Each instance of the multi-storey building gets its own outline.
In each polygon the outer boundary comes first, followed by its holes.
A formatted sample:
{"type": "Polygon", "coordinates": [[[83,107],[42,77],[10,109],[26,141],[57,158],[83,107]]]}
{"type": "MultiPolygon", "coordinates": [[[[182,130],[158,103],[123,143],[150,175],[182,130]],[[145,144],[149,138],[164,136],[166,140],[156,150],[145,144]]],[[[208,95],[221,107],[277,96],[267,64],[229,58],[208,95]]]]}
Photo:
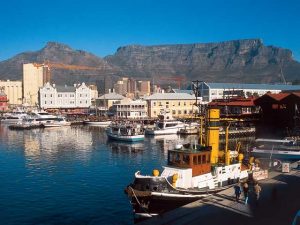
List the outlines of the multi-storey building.
{"type": "Polygon", "coordinates": [[[21,105],[22,103],[22,81],[11,81],[9,80],[5,81],[1,81],[0,79],[0,89],[2,89],[7,96],[8,102],[11,105],[21,105]]]}
{"type": "Polygon", "coordinates": [[[257,96],[255,97],[261,96],[269,92],[274,93],[278,93],[282,91],[286,91],[290,90],[291,91],[300,90],[300,85],[268,84],[252,84],[230,83],[211,83],[201,82],[199,86],[198,95],[200,97],[202,97],[202,101],[208,103],[215,99],[227,98],[234,97],[244,97],[257,96]]]}
{"type": "Polygon", "coordinates": [[[40,88],[47,82],[49,82],[49,78],[48,73],[49,75],[49,70],[48,66],[43,65],[39,64],[30,63],[26,64],[23,64],[23,103],[26,103],[27,105],[34,106],[38,104],[38,93],[40,88]]]}
{"type": "Polygon", "coordinates": [[[114,103],[116,103],[125,98],[125,97],[121,95],[114,92],[110,92],[110,93],[105,94],[101,96],[96,99],[96,104],[98,112],[98,114],[103,115],[107,113],[114,103]]]}
{"type": "Polygon", "coordinates": [[[61,86],[53,84],[52,85],[48,82],[40,89],[39,93],[40,107],[45,109],[49,109],[49,108],[53,109],[72,108],[87,108],[91,106],[91,89],[84,83],[80,84],[76,84],[73,86],[61,86]]]}
{"type": "Polygon", "coordinates": [[[113,105],[110,110],[113,114],[119,118],[128,118],[133,119],[144,118],[148,116],[147,109],[147,102],[143,100],[136,100],[134,101],[128,98],[126,98],[124,99],[119,101],[113,104],[113,105]]]}
{"type": "Polygon", "coordinates": [[[137,83],[138,95],[141,96],[149,96],[151,91],[150,86],[150,81],[138,81],[137,83]]]}
{"type": "Polygon", "coordinates": [[[148,116],[151,117],[156,117],[163,111],[170,111],[174,117],[183,117],[192,115],[197,112],[198,112],[198,108],[195,105],[196,100],[195,95],[193,95],[185,93],[156,93],[154,94],[149,96],[144,99],[147,101],[148,109],[148,116]]]}

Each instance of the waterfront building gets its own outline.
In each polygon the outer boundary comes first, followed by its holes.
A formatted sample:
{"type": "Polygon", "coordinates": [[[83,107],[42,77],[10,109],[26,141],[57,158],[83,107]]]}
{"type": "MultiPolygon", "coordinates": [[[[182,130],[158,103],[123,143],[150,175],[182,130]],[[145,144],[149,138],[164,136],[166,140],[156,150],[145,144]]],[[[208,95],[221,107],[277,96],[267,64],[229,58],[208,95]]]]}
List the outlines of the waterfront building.
{"type": "Polygon", "coordinates": [[[97,86],[95,85],[88,85],[88,86],[91,90],[91,96],[92,100],[96,100],[94,99],[98,98],[98,93],[97,86]]]}
{"type": "Polygon", "coordinates": [[[295,85],[273,84],[252,84],[230,83],[212,83],[200,82],[199,88],[198,93],[199,91],[199,97],[202,97],[203,102],[206,103],[210,102],[215,99],[227,98],[236,97],[247,97],[254,96],[258,97],[263,95],[269,92],[274,93],[279,93],[282,91],[286,91],[290,90],[295,91],[300,90],[300,85],[295,85]]]}
{"type": "Polygon", "coordinates": [[[23,64],[23,103],[30,106],[36,106],[38,103],[38,93],[40,88],[47,82],[49,82],[50,77],[49,76],[49,68],[48,66],[41,64],[29,63],[27,64],[23,64]]]}
{"type": "Polygon", "coordinates": [[[230,117],[238,117],[249,118],[258,114],[259,112],[259,107],[254,104],[255,97],[244,98],[238,97],[234,97],[236,98],[226,99],[215,99],[211,101],[213,102],[208,103],[209,108],[210,107],[219,108],[221,116],[230,117]]]}
{"type": "Polygon", "coordinates": [[[7,111],[8,109],[8,100],[7,96],[4,92],[3,89],[0,89],[0,111],[7,111]]]}
{"type": "Polygon", "coordinates": [[[48,82],[40,89],[39,93],[40,107],[44,109],[57,109],[80,108],[89,108],[91,105],[91,90],[85,83],[79,84],[75,84],[72,86],[66,86],[68,85],[63,86],[52,84],[52,85],[48,82]]]}
{"type": "Polygon", "coordinates": [[[300,90],[299,92],[281,93],[276,94],[268,93],[254,100],[254,103],[261,108],[262,114],[260,124],[264,129],[258,129],[258,137],[261,131],[261,136],[266,137],[274,135],[278,132],[282,135],[284,133],[285,136],[293,134],[294,135],[300,135],[300,90]]]}
{"type": "Polygon", "coordinates": [[[198,108],[195,106],[196,100],[195,95],[193,95],[185,93],[156,93],[144,98],[147,102],[148,108],[148,116],[152,118],[154,117],[154,118],[158,116],[159,115],[161,111],[169,111],[172,113],[173,117],[185,117],[190,116],[198,112],[198,108]]]}
{"type": "Polygon", "coordinates": [[[98,114],[103,115],[107,113],[112,106],[114,104],[125,98],[125,97],[121,95],[114,92],[110,92],[110,93],[105,94],[101,96],[96,99],[96,104],[98,112],[98,114]]]}
{"type": "Polygon", "coordinates": [[[1,81],[0,79],[0,89],[2,89],[7,96],[9,106],[10,105],[21,105],[22,103],[22,81],[11,81],[9,80],[5,81],[1,81]]]}
{"type": "Polygon", "coordinates": [[[123,98],[125,99],[119,100],[120,101],[114,103],[110,110],[113,114],[119,118],[127,118],[134,119],[145,118],[148,116],[147,109],[147,102],[143,100],[139,99],[140,100],[132,100],[128,98],[123,98]]]}

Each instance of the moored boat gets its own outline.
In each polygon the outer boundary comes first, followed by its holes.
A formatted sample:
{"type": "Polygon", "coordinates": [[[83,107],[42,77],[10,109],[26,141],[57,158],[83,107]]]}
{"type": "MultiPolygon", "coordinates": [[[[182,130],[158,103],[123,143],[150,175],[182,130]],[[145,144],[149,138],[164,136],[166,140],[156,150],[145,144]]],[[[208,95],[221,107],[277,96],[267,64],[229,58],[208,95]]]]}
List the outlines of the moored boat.
{"type": "Polygon", "coordinates": [[[88,120],[83,122],[85,123],[84,124],[92,126],[98,126],[105,127],[109,126],[112,122],[111,120],[95,121],[92,121],[88,120]]]}
{"type": "Polygon", "coordinates": [[[173,119],[173,118],[170,112],[164,112],[159,115],[158,116],[158,120],[155,124],[155,127],[153,128],[148,128],[145,130],[145,134],[150,135],[161,135],[172,134],[176,134],[182,129],[186,126],[186,124],[180,121],[173,119]]]}
{"type": "Polygon", "coordinates": [[[128,185],[125,191],[129,197],[136,216],[151,215],[156,215],[210,195],[230,187],[238,182],[242,179],[248,178],[248,168],[242,164],[243,155],[238,153],[238,157],[226,148],[224,151],[219,151],[219,109],[211,109],[209,112],[206,146],[200,145],[179,145],[174,149],[168,151],[168,157],[167,166],[163,167],[163,170],[160,176],[158,170],[154,170],[152,175],[142,175],[139,171],[135,173],[133,184],[128,185]]]}
{"type": "Polygon", "coordinates": [[[50,120],[44,123],[43,124],[44,127],[55,127],[70,126],[71,124],[71,122],[67,121],[66,120],[64,117],[58,117],[58,118],[54,120],[50,120]]]}
{"type": "Polygon", "coordinates": [[[262,139],[256,139],[255,142],[255,146],[251,151],[251,155],[255,157],[268,158],[278,159],[289,160],[300,160],[300,142],[299,140],[289,139],[264,139],[260,138],[262,139]]]}
{"type": "Polygon", "coordinates": [[[107,137],[114,140],[130,142],[142,141],[145,137],[143,128],[142,128],[141,124],[134,124],[112,123],[106,130],[107,137]]]}

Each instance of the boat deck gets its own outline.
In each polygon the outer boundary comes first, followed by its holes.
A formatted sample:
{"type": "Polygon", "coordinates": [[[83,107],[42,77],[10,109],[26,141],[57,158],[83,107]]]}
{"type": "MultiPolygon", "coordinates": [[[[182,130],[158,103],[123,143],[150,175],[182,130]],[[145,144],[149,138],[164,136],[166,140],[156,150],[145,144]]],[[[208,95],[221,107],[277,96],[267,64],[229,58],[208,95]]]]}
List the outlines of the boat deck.
{"type": "Polygon", "coordinates": [[[293,169],[290,173],[284,174],[280,172],[275,172],[273,171],[269,173],[269,178],[258,182],[262,188],[260,200],[256,202],[253,191],[250,190],[249,195],[249,204],[245,205],[243,194],[241,195],[240,202],[235,202],[234,192],[233,188],[228,189],[211,196],[202,199],[156,217],[137,223],[141,225],[155,224],[160,225],[165,224],[180,225],[184,224],[195,225],[203,224],[216,225],[222,224],[235,225],[243,224],[248,225],[252,224],[259,225],[264,225],[268,224],[277,225],[292,224],[293,219],[300,207],[299,201],[300,197],[299,189],[300,187],[300,170],[293,169]],[[276,198],[272,195],[272,191],[276,187],[277,193],[276,198]]]}

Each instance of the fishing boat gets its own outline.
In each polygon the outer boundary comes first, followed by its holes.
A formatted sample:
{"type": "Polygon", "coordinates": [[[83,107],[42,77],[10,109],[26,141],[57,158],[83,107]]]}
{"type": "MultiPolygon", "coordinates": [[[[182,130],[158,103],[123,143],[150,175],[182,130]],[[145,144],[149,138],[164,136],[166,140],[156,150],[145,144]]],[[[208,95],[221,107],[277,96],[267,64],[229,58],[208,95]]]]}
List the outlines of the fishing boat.
{"type": "Polygon", "coordinates": [[[252,149],[251,153],[254,157],[269,158],[277,159],[292,160],[300,160],[300,140],[288,138],[284,139],[256,139],[255,142],[255,147],[252,149]]]}
{"type": "Polygon", "coordinates": [[[133,142],[140,141],[144,140],[145,134],[144,136],[144,131],[141,125],[142,124],[136,124],[118,123],[112,123],[106,130],[107,137],[113,140],[124,141],[129,142],[133,142]]]}
{"type": "Polygon", "coordinates": [[[136,217],[147,217],[159,214],[197,200],[230,187],[241,180],[248,177],[248,167],[242,164],[243,156],[241,153],[237,156],[227,149],[227,144],[224,151],[219,151],[219,109],[209,109],[206,145],[207,146],[190,144],[184,145],[178,145],[173,149],[168,151],[168,155],[167,166],[164,166],[161,176],[158,170],[153,170],[153,175],[142,175],[139,171],[135,173],[133,183],[127,186],[125,191],[130,199],[136,217]]]}
{"type": "Polygon", "coordinates": [[[173,119],[172,115],[170,112],[166,111],[167,112],[163,112],[159,115],[158,116],[158,120],[155,124],[154,128],[148,128],[145,130],[145,134],[150,135],[161,135],[172,134],[176,134],[182,129],[186,126],[186,124],[180,121],[173,119]]]}

